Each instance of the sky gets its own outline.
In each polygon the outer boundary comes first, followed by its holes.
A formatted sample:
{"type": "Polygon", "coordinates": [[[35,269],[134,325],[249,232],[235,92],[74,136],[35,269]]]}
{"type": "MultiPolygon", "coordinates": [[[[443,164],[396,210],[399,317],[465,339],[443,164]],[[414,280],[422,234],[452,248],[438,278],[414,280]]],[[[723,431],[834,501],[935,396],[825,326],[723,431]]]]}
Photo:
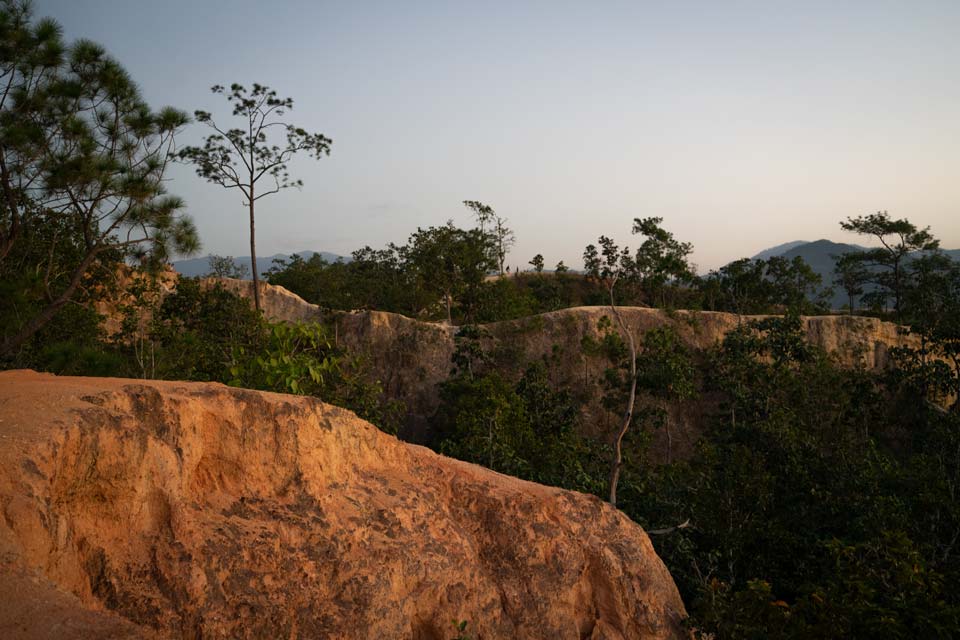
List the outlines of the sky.
{"type": "MultiPolygon", "coordinates": [[[[537,2],[364,2],[208,0],[35,0],[35,14],[58,19],[68,39],[89,38],[102,44],[130,71],[150,105],[207,110],[229,127],[227,102],[209,92],[212,84],[264,84],[295,100],[288,121],[333,139],[331,155],[318,161],[304,157],[292,162],[291,173],[305,184],[257,202],[258,255],[310,250],[348,254],[356,248],[403,242],[418,227],[471,221],[462,200],[481,200],[508,220],[517,240],[507,264],[525,266],[536,253],[578,269],[584,247],[602,234],[634,247],[632,219],[657,215],[677,238],[694,244],[693,259],[702,272],[785,241],[826,239],[867,244],[838,227],[843,219],[880,210],[930,228],[947,249],[960,245],[960,1],[807,1],[537,2]]],[[[250,255],[246,212],[237,193],[205,182],[184,165],[169,171],[170,191],[185,198],[207,254],[250,255]]],[[[177,139],[182,144],[198,143],[206,132],[195,123],[177,139]]]]}

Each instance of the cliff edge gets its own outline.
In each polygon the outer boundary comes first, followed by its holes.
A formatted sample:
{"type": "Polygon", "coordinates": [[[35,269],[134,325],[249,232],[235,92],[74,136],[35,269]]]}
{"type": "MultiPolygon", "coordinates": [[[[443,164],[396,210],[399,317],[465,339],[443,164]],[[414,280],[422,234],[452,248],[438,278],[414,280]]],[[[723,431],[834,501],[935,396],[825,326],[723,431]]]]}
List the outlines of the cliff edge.
{"type": "Polygon", "coordinates": [[[0,372],[0,636],[7,638],[241,638],[403,638],[445,640],[454,635],[451,620],[466,620],[475,638],[680,638],[685,612],[674,583],[641,528],[597,498],[521,481],[399,442],[346,411],[312,399],[235,389],[216,384],[57,377],[26,371],[0,372]]]}

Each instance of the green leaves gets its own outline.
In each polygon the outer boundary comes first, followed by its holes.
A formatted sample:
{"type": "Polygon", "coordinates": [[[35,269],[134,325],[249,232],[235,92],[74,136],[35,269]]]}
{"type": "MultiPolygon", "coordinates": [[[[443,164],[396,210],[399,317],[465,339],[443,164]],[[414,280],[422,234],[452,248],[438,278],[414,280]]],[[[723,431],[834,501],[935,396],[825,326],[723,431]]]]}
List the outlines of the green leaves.
{"type": "Polygon", "coordinates": [[[911,253],[935,251],[939,248],[939,241],[935,239],[927,228],[919,229],[906,219],[892,219],[886,211],[850,218],[841,223],[841,228],[847,231],[864,235],[872,236],[883,246],[847,255],[848,262],[857,261],[867,268],[866,279],[879,288],[871,293],[871,297],[878,308],[885,308],[887,299],[892,297],[897,318],[901,319],[902,304],[907,280],[906,273],[908,257],[911,253]]]}
{"type": "Polygon", "coordinates": [[[315,323],[302,323],[294,324],[278,323],[270,325],[266,343],[257,357],[249,358],[242,352],[235,352],[230,372],[234,376],[231,385],[265,389],[279,392],[324,397],[329,378],[338,371],[339,359],[332,354],[333,347],[326,327],[315,323]]]}
{"type": "Polygon", "coordinates": [[[214,94],[225,95],[228,102],[233,106],[232,115],[241,118],[241,126],[225,130],[218,125],[210,112],[199,110],[195,112],[197,121],[215,131],[205,138],[203,146],[188,146],[175,155],[179,161],[193,165],[199,177],[228,189],[237,188],[244,197],[244,205],[249,209],[255,308],[260,311],[259,270],[256,263],[254,229],[255,203],[265,197],[291,187],[301,188],[302,180],[290,178],[288,163],[297,152],[306,151],[316,159],[329,154],[332,141],[319,133],[311,134],[280,119],[293,105],[292,98],[278,98],[276,92],[263,85],[255,84],[249,92],[243,85],[233,83],[228,93],[222,85],[214,85],[211,90],[214,94]],[[268,134],[280,127],[286,132],[285,145],[270,143],[268,134]],[[265,188],[259,184],[265,176],[268,184],[265,188]]]}
{"type": "Polygon", "coordinates": [[[647,305],[665,307],[675,303],[677,286],[693,280],[695,275],[688,259],[693,245],[677,241],[672,234],[661,227],[662,218],[634,218],[632,233],[644,236],[645,240],[634,254],[628,247],[620,248],[610,237],[600,236],[598,240],[599,248],[591,243],[586,247],[583,256],[586,274],[606,288],[612,301],[615,287],[620,286],[620,296],[628,299],[639,298],[647,305]]]}
{"type": "Polygon", "coordinates": [[[54,228],[67,230],[83,250],[68,257],[57,252],[57,240],[37,249],[26,247],[18,254],[45,256],[28,267],[47,271],[45,306],[21,320],[0,346],[0,351],[12,351],[33,335],[71,300],[96,264],[108,256],[141,258],[153,266],[175,253],[193,252],[199,245],[194,227],[181,212],[182,201],[165,196],[164,173],[175,135],[187,120],[184,113],[168,107],[155,112],[146,104],[126,70],[97,43],[82,39],[67,47],[61,42],[59,26],[47,20],[30,27],[30,4],[9,0],[0,1],[0,76],[10,92],[0,103],[0,272],[5,278],[3,261],[25,237],[38,242],[43,235],[29,231],[27,226],[58,220],[54,228]]]}
{"type": "Polygon", "coordinates": [[[684,283],[695,279],[694,270],[688,262],[688,257],[693,251],[692,244],[676,240],[671,233],[662,228],[663,219],[658,217],[650,217],[642,219],[635,218],[632,233],[644,236],[645,240],[638,249],[634,258],[634,262],[639,273],[647,298],[652,303],[667,306],[665,284],[670,283],[684,283]]]}
{"type": "Polygon", "coordinates": [[[456,633],[456,636],[450,640],[471,640],[471,636],[466,632],[469,622],[466,620],[459,621],[455,618],[451,623],[456,633]]]}
{"type": "Polygon", "coordinates": [[[693,362],[692,355],[675,330],[668,326],[648,330],[643,336],[637,362],[638,388],[657,397],[673,400],[683,400],[692,397],[696,392],[695,382],[697,376],[693,362]]]}
{"type": "Polygon", "coordinates": [[[179,151],[176,157],[180,161],[194,165],[197,175],[212,183],[228,188],[238,188],[244,195],[248,205],[264,196],[286,188],[302,186],[302,181],[290,178],[287,162],[297,153],[303,150],[316,159],[329,154],[332,141],[322,134],[310,132],[279,119],[293,106],[293,98],[278,98],[275,91],[256,83],[249,89],[235,82],[228,91],[221,85],[215,85],[210,89],[214,94],[225,95],[228,102],[233,106],[232,115],[242,118],[242,126],[226,129],[218,125],[210,111],[196,110],[194,114],[196,120],[215,131],[206,137],[202,146],[189,146],[179,151]],[[285,136],[285,144],[271,144],[268,134],[276,127],[281,127],[285,136]],[[256,185],[265,175],[273,178],[271,185],[265,189],[257,189],[256,185]]]}
{"type": "MultiPolygon", "coordinates": [[[[690,520],[693,526],[653,540],[679,586],[699,631],[727,638],[952,637],[960,626],[960,600],[943,586],[958,580],[960,564],[952,551],[960,533],[960,509],[958,505],[960,433],[955,416],[901,400],[902,396],[918,392],[902,378],[889,379],[857,369],[844,369],[805,343],[797,317],[766,319],[731,332],[706,364],[708,396],[722,395],[711,425],[688,460],[651,470],[643,491],[630,492],[623,505],[633,518],[656,525],[690,520]]],[[[653,370],[669,369],[670,348],[658,347],[653,370]]],[[[900,375],[914,376],[916,359],[900,375]]]]}
{"type": "Polygon", "coordinates": [[[576,432],[578,414],[576,403],[569,393],[555,389],[550,382],[544,363],[531,364],[516,384],[511,384],[498,373],[471,373],[472,368],[464,367],[461,358],[456,375],[441,386],[441,405],[433,421],[437,449],[445,454],[486,466],[497,471],[546,484],[595,493],[604,487],[606,470],[599,448],[576,432]]]}
{"type": "Polygon", "coordinates": [[[331,332],[327,326],[316,323],[268,323],[258,341],[252,345],[240,344],[232,349],[228,368],[230,385],[235,386],[317,397],[327,402],[348,408],[388,433],[397,433],[405,414],[402,403],[385,398],[380,382],[370,377],[365,361],[336,347],[331,339],[331,332]]]}
{"type": "MultiPolygon", "coordinates": [[[[497,268],[495,256],[490,250],[489,237],[479,229],[466,230],[458,228],[450,221],[446,225],[424,229],[420,228],[409,237],[408,245],[402,250],[402,258],[406,266],[416,278],[418,286],[444,302],[448,321],[452,321],[452,309],[454,302],[474,303],[486,275],[497,268]]],[[[469,318],[472,310],[468,307],[465,314],[469,318]]]]}
{"type": "Polygon", "coordinates": [[[789,261],[777,255],[766,260],[743,258],[732,262],[700,279],[697,284],[706,309],[720,311],[730,311],[742,314],[779,313],[810,314],[823,312],[827,310],[823,300],[831,291],[821,290],[822,278],[799,256],[789,261]]]}

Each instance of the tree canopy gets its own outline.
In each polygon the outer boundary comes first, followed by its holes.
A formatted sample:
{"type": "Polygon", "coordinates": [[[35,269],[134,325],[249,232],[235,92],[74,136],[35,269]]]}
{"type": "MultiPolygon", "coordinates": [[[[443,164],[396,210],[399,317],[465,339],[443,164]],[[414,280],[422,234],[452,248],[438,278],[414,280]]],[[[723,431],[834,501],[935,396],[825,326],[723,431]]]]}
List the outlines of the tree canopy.
{"type": "Polygon", "coordinates": [[[0,353],[10,355],[80,293],[96,269],[130,257],[151,268],[161,265],[176,253],[190,254],[200,247],[192,220],[183,213],[184,201],[166,193],[164,177],[176,135],[188,121],[186,114],[169,107],[154,111],[146,104],[130,74],[98,44],[83,39],[69,45],[63,42],[60,27],[52,19],[33,23],[29,2],[5,0],[0,5],[0,203],[0,270],[8,285],[17,288],[21,305],[15,315],[20,319],[3,338],[0,353]]]}
{"type": "Polygon", "coordinates": [[[842,229],[862,235],[873,236],[882,246],[861,252],[848,254],[847,260],[860,262],[866,268],[866,279],[878,287],[869,295],[877,307],[884,307],[886,300],[892,297],[894,302],[893,308],[899,319],[901,314],[902,300],[905,288],[905,267],[911,253],[938,250],[939,243],[930,232],[929,227],[920,229],[906,219],[893,219],[885,210],[880,212],[849,218],[840,224],[842,229]]]}

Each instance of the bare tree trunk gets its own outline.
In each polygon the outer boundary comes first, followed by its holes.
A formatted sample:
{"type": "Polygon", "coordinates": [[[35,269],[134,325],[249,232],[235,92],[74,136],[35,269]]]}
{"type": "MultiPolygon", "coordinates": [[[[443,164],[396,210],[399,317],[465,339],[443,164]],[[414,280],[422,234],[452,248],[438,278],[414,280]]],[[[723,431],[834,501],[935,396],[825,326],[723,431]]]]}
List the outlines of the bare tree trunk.
{"type": "Polygon", "coordinates": [[[672,464],[672,440],[671,425],[672,419],[669,413],[669,406],[665,407],[664,408],[666,412],[665,426],[666,430],[668,451],[668,464],[672,464]]]}
{"type": "Polygon", "coordinates": [[[3,194],[3,198],[9,213],[10,224],[3,234],[0,234],[0,261],[4,260],[11,250],[19,233],[20,227],[20,218],[17,199],[15,194],[10,184],[10,176],[4,159],[2,153],[0,153],[0,184],[2,184],[3,194]]]}
{"type": "MultiPolygon", "coordinates": [[[[952,357],[954,369],[954,374],[956,378],[955,391],[955,396],[954,401],[950,408],[955,414],[960,414],[960,358],[956,357],[952,357]]],[[[958,464],[960,464],[960,455],[958,455],[958,464]]]]}
{"type": "Polygon", "coordinates": [[[494,454],[493,449],[493,419],[488,420],[488,468],[493,469],[493,459],[494,454]]]}
{"type": "Polygon", "coordinates": [[[611,468],[609,483],[609,503],[616,507],[616,494],[622,463],[622,442],[631,422],[635,403],[637,382],[636,365],[636,348],[634,339],[615,304],[613,293],[613,284],[610,288],[610,306],[621,330],[627,337],[630,350],[630,370],[631,382],[628,402],[622,425],[615,440],[614,451],[614,457],[611,468]]]}
{"type": "Polygon", "coordinates": [[[895,305],[894,309],[896,314],[896,319],[898,323],[901,322],[900,303],[901,305],[901,291],[900,262],[897,258],[894,263],[894,282],[895,288],[894,293],[895,301],[895,305]]]}
{"type": "Polygon", "coordinates": [[[254,201],[254,185],[253,176],[251,172],[249,207],[250,229],[251,270],[252,271],[255,308],[257,312],[261,312],[261,306],[259,286],[259,277],[256,259],[255,238],[254,201]]]}
{"type": "Polygon", "coordinates": [[[452,315],[451,308],[452,304],[451,301],[451,297],[448,292],[444,297],[445,297],[447,316],[448,325],[452,325],[452,315]]]}

